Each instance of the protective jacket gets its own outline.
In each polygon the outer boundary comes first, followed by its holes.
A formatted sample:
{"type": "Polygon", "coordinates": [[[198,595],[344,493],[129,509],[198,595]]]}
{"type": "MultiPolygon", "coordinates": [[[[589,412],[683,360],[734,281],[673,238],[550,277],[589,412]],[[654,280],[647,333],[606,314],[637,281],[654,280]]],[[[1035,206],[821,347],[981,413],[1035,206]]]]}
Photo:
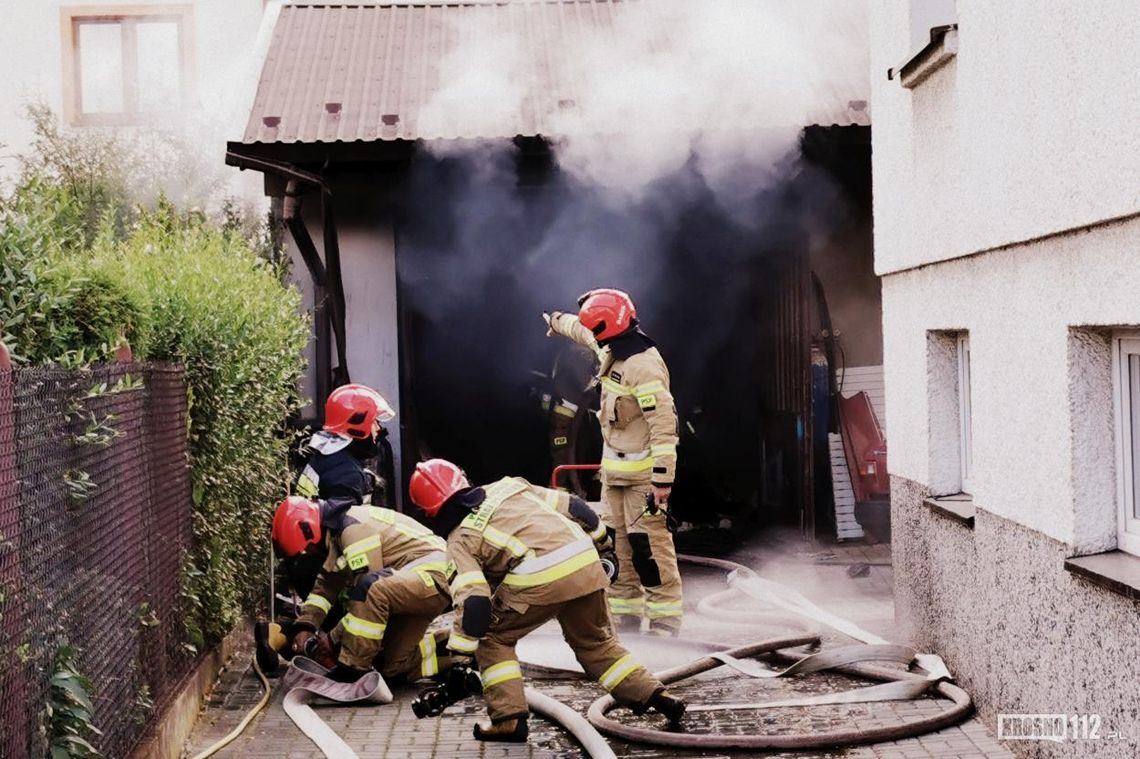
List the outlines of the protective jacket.
{"type": "MultiPolygon", "coordinates": [[[[434,587],[447,594],[445,542],[417,521],[400,513],[379,507],[338,505],[334,503],[322,506],[322,525],[327,556],[312,591],[303,603],[298,622],[311,624],[316,630],[343,590],[363,575],[386,570],[413,570],[420,576],[426,588],[434,587]]],[[[352,613],[346,616],[345,629],[351,631],[352,613]]]]}
{"type": "Polygon", "coordinates": [[[672,486],[676,466],[677,420],[673,398],[670,391],[668,370],[657,348],[652,346],[623,358],[616,357],[610,348],[600,346],[586,327],[581,324],[575,315],[555,313],[551,316],[550,327],[552,332],[569,338],[595,352],[599,361],[597,380],[601,390],[599,417],[604,443],[602,469],[604,481],[615,486],[651,483],[661,486],[672,486]]]}
{"type": "Polygon", "coordinates": [[[609,585],[595,546],[606,538],[605,528],[595,513],[576,499],[573,507],[568,494],[531,485],[527,480],[507,477],[485,487],[485,500],[450,533],[447,543],[449,570],[454,573],[449,587],[457,611],[448,649],[472,654],[491,625],[491,608],[524,611],[531,606],[551,606],[599,591],[609,585]]]}
{"type": "Polygon", "coordinates": [[[312,499],[348,499],[361,504],[370,503],[374,484],[373,477],[351,451],[352,439],[345,436],[318,430],[311,438],[304,449],[311,455],[298,477],[296,485],[296,494],[312,499]]]}

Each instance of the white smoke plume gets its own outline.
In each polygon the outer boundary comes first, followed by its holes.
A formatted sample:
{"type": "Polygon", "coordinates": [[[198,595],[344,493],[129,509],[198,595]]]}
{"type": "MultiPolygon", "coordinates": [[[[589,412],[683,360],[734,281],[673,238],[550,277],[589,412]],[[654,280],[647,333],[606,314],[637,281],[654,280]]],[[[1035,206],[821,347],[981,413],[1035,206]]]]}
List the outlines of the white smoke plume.
{"type": "Polygon", "coordinates": [[[765,182],[765,171],[793,145],[802,126],[845,122],[849,101],[866,101],[868,69],[865,3],[857,0],[637,0],[612,3],[613,29],[587,21],[578,29],[549,37],[492,24],[493,15],[464,15],[449,35],[452,45],[441,64],[441,87],[419,115],[423,134],[453,133],[459,123],[468,136],[511,136],[520,123],[531,121],[542,134],[556,138],[560,165],[583,181],[637,196],[652,180],[675,172],[695,156],[706,181],[726,194],[740,190],[730,180],[743,165],[757,170],[754,181],[765,182]]]}

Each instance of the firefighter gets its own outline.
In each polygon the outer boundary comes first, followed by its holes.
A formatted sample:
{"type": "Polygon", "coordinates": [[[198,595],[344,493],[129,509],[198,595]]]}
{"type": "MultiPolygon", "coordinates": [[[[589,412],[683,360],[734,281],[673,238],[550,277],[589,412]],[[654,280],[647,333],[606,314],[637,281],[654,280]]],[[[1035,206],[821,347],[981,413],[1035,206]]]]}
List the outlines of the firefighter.
{"type": "Polygon", "coordinates": [[[667,367],[654,342],[640,330],[631,296],[620,290],[600,289],[587,292],[579,300],[580,309],[577,315],[555,312],[544,314],[550,333],[565,336],[594,351],[600,363],[597,379],[601,392],[599,417],[604,444],[601,465],[606,521],[617,532],[616,545],[621,572],[609,592],[609,607],[620,630],[640,630],[642,617],[648,615],[650,632],[662,636],[678,636],[682,618],[682,588],[667,510],[676,467],[677,420],[667,367]]]}
{"type": "Polygon", "coordinates": [[[446,570],[446,543],[414,519],[385,508],[355,505],[348,501],[314,501],[293,495],[278,505],[271,532],[276,552],[291,558],[311,550],[325,553],[323,566],[294,626],[293,652],[313,654],[311,640],[318,640],[317,652],[329,655],[327,639],[315,638],[327,614],[344,589],[350,589],[347,612],[330,637],[340,648],[329,678],[352,683],[375,666],[387,680],[414,680],[439,674],[441,666],[436,634],[425,633],[433,620],[450,607],[446,570]]]}
{"type": "Polygon", "coordinates": [[[608,581],[595,544],[606,541],[606,529],[583,501],[567,494],[530,485],[524,479],[507,477],[483,487],[471,487],[463,472],[449,461],[434,459],[417,465],[409,486],[412,501],[433,519],[437,533],[448,535],[447,550],[456,618],[446,647],[459,654],[473,654],[481,672],[482,690],[492,722],[474,726],[475,739],[487,741],[525,742],[528,735],[528,711],[515,646],[520,639],[551,619],[557,619],[566,639],[586,673],[610,691],[616,700],[642,713],[651,707],[677,723],[685,711],[685,703],[671,694],[618,644],[607,611],[604,594],[608,581]]]}
{"type": "Polygon", "coordinates": [[[379,392],[363,385],[351,384],[335,389],[326,400],[324,427],[311,437],[304,450],[311,455],[297,480],[296,493],[306,498],[337,499],[350,499],[358,503],[370,503],[376,479],[375,475],[364,466],[365,462],[377,457],[382,436],[386,433],[381,424],[394,418],[395,412],[379,392]]]}
{"type": "MultiPolygon", "coordinates": [[[[382,438],[386,433],[381,424],[394,418],[395,412],[379,392],[363,385],[349,384],[334,390],[326,400],[324,427],[310,438],[303,450],[308,459],[296,482],[295,492],[306,498],[335,499],[360,504],[370,503],[378,478],[366,466],[366,462],[377,457],[383,449],[382,438]]],[[[272,622],[258,622],[253,630],[259,663],[263,670],[270,673],[278,669],[278,652],[288,650],[297,628],[287,616],[272,622]],[[278,635],[284,635],[284,644],[278,635]]],[[[324,558],[315,550],[282,559],[281,570],[287,585],[300,597],[309,596],[324,558]]],[[[344,611],[338,605],[330,614],[325,626],[331,630],[339,620],[344,611]]]]}

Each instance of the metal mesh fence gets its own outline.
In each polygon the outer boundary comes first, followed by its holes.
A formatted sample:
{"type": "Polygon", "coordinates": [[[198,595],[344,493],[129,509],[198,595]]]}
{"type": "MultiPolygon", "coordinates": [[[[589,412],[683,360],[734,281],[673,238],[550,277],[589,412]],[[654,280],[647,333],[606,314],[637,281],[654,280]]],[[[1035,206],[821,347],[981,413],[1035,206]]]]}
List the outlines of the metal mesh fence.
{"type": "Polygon", "coordinates": [[[179,605],[181,556],[191,548],[192,510],[188,471],[186,387],[181,370],[174,366],[125,364],[78,371],[35,368],[0,372],[0,723],[0,757],[44,757],[48,745],[45,709],[58,650],[67,643],[77,649],[76,667],[91,680],[96,727],[103,732],[91,740],[109,758],[128,754],[196,661],[187,646],[179,605]]]}

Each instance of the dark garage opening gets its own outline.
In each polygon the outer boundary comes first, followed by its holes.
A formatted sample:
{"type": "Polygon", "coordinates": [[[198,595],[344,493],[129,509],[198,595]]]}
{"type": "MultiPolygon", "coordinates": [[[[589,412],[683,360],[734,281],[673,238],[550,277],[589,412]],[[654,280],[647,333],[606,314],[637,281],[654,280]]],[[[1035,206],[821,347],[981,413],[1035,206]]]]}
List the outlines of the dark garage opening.
{"type": "MultiPolygon", "coordinates": [[[[561,338],[546,338],[542,310],[574,310],[576,295],[592,287],[614,286],[632,293],[645,331],[657,341],[669,365],[680,419],[680,465],[673,506],[680,519],[696,523],[790,524],[815,533],[834,529],[825,433],[835,428],[833,396],[846,342],[868,343],[869,362],[881,363],[878,285],[871,268],[869,127],[809,127],[773,181],[744,199],[750,217],[727,211],[691,166],[659,181],[633,201],[619,203],[560,171],[555,157],[540,140],[476,147],[457,157],[438,158],[419,150],[410,161],[397,196],[396,228],[404,480],[417,459],[438,455],[458,461],[477,482],[512,474],[547,483],[554,463],[596,463],[601,444],[596,422],[588,412],[597,393],[588,389],[590,357],[561,338]]],[[[595,496],[594,479],[581,475],[565,483],[595,496]]]]}

